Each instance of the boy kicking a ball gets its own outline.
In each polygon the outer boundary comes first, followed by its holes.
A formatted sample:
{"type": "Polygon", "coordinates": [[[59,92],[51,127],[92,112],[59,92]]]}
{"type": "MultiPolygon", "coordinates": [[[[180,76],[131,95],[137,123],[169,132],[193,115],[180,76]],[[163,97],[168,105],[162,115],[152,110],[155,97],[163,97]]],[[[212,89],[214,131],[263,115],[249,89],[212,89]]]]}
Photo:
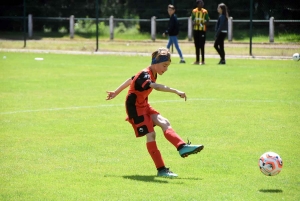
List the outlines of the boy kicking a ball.
{"type": "Polygon", "coordinates": [[[151,65],[137,73],[137,74],[123,82],[115,91],[107,91],[107,96],[106,100],[110,100],[114,98],[123,90],[129,86],[129,89],[126,97],[125,104],[127,116],[126,120],[131,124],[134,130],[136,137],[146,136],[146,147],[158,171],[157,176],[171,177],[175,177],[179,176],[168,169],[165,165],[163,158],[156,144],[156,134],[154,130],[154,126],[160,126],[166,139],[176,148],[180,156],[184,158],[192,154],[195,154],[201,151],[205,147],[202,145],[193,145],[184,142],[171,126],[169,121],[153,108],[152,108],[148,102],[148,97],[153,89],[164,92],[170,92],[176,94],[181,98],[187,99],[185,92],[160,84],[156,83],[157,75],[162,75],[167,71],[171,61],[171,55],[167,48],[159,48],[158,50],[152,53],[152,60],[151,65]]]}

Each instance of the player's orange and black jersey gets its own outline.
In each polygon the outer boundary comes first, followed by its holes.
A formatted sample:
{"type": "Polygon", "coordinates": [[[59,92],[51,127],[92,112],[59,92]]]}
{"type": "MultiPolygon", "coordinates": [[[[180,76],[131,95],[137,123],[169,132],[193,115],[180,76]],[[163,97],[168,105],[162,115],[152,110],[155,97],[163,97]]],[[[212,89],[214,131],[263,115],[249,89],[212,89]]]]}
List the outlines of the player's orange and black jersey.
{"type": "Polygon", "coordinates": [[[143,115],[147,113],[147,108],[149,107],[148,98],[149,94],[152,92],[153,88],[149,87],[151,83],[155,83],[156,79],[151,70],[149,66],[148,68],[144,69],[132,77],[132,82],[129,89],[126,99],[126,106],[127,114],[129,118],[132,118],[143,115]]]}

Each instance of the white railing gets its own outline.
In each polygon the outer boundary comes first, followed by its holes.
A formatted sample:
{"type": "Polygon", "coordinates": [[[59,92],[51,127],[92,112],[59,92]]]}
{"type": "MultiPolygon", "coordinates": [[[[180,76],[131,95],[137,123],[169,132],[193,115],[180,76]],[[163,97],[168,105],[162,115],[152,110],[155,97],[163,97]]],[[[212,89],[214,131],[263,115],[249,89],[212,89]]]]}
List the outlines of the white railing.
{"type": "MultiPolygon", "coordinates": [[[[110,33],[110,40],[114,40],[114,22],[121,21],[128,21],[137,22],[135,21],[144,22],[150,22],[151,24],[151,40],[155,41],[156,39],[156,22],[161,21],[168,21],[169,19],[170,18],[158,19],[154,16],[150,19],[127,19],[115,18],[111,15],[110,18],[100,18],[97,20],[105,21],[109,21],[110,33]]],[[[275,22],[288,23],[299,23],[300,21],[300,20],[275,20],[273,16],[268,20],[253,20],[251,21],[255,23],[258,22],[262,22],[269,23],[269,42],[274,42],[274,30],[275,32],[274,24],[275,22]]],[[[58,18],[48,17],[46,18],[36,17],[36,19],[59,20],[69,20],[70,22],[70,28],[69,26],[70,34],[70,38],[73,38],[75,32],[74,28],[75,24],[75,20],[96,20],[96,18],[76,18],[72,15],[68,18],[58,18]]],[[[239,22],[250,23],[250,20],[234,20],[231,16],[228,20],[228,41],[232,41],[233,37],[233,31],[234,33],[233,25],[235,22],[239,22]]],[[[192,41],[192,21],[191,17],[184,17],[182,18],[178,18],[179,21],[187,20],[188,28],[187,33],[189,42],[190,41],[192,41]]],[[[30,13],[28,16],[28,35],[30,39],[33,35],[33,17],[30,13]]],[[[210,20],[210,22],[217,22],[217,20],[210,20]]]]}

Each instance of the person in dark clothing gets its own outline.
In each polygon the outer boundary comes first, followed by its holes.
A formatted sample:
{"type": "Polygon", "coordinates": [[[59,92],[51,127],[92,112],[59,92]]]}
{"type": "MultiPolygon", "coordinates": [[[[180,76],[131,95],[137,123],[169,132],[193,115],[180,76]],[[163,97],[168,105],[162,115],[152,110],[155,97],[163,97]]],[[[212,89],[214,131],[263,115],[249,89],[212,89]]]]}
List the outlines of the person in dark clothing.
{"type": "Polygon", "coordinates": [[[175,8],[172,4],[168,5],[168,13],[170,17],[169,23],[168,25],[168,29],[163,33],[163,37],[166,37],[164,36],[169,35],[169,39],[168,41],[167,48],[170,49],[170,47],[173,43],[174,44],[177,51],[181,60],[180,59],[180,63],[185,63],[185,61],[182,54],[181,50],[179,46],[177,36],[179,32],[179,24],[177,18],[177,17],[175,14],[175,8]]]}
{"type": "Polygon", "coordinates": [[[219,63],[223,65],[226,64],[225,58],[224,41],[228,31],[228,14],[227,7],[224,3],[220,3],[222,4],[219,4],[217,10],[220,15],[219,16],[215,29],[215,38],[214,47],[220,56],[221,59],[219,63]]]}
{"type": "Polygon", "coordinates": [[[209,22],[210,18],[207,10],[203,8],[204,4],[203,0],[196,0],[197,6],[198,7],[194,9],[193,8],[191,17],[193,22],[193,34],[195,49],[196,57],[196,61],[192,64],[199,65],[204,65],[205,63],[205,49],[206,35],[206,31],[207,29],[206,24],[209,22]],[[201,63],[200,60],[200,50],[201,52],[201,63]]]}

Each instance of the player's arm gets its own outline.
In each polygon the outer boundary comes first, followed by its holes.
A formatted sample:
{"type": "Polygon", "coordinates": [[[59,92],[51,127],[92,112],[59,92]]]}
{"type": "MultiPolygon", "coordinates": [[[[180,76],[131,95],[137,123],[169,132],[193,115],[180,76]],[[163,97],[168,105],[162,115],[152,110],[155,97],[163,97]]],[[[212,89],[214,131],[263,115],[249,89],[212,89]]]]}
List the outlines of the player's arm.
{"type": "Polygon", "coordinates": [[[107,94],[106,100],[110,100],[114,98],[122,91],[130,85],[132,81],[132,78],[129,78],[123,82],[115,91],[107,91],[106,90],[107,94]]]}
{"type": "Polygon", "coordinates": [[[209,22],[210,18],[208,13],[206,13],[205,18],[205,24],[207,24],[209,22]]]}
{"type": "Polygon", "coordinates": [[[169,87],[164,85],[155,83],[151,83],[150,86],[152,88],[158,91],[169,92],[174,93],[180,96],[180,97],[185,99],[186,102],[187,97],[185,93],[185,92],[180,91],[176,89],[172,88],[169,87]]]}

